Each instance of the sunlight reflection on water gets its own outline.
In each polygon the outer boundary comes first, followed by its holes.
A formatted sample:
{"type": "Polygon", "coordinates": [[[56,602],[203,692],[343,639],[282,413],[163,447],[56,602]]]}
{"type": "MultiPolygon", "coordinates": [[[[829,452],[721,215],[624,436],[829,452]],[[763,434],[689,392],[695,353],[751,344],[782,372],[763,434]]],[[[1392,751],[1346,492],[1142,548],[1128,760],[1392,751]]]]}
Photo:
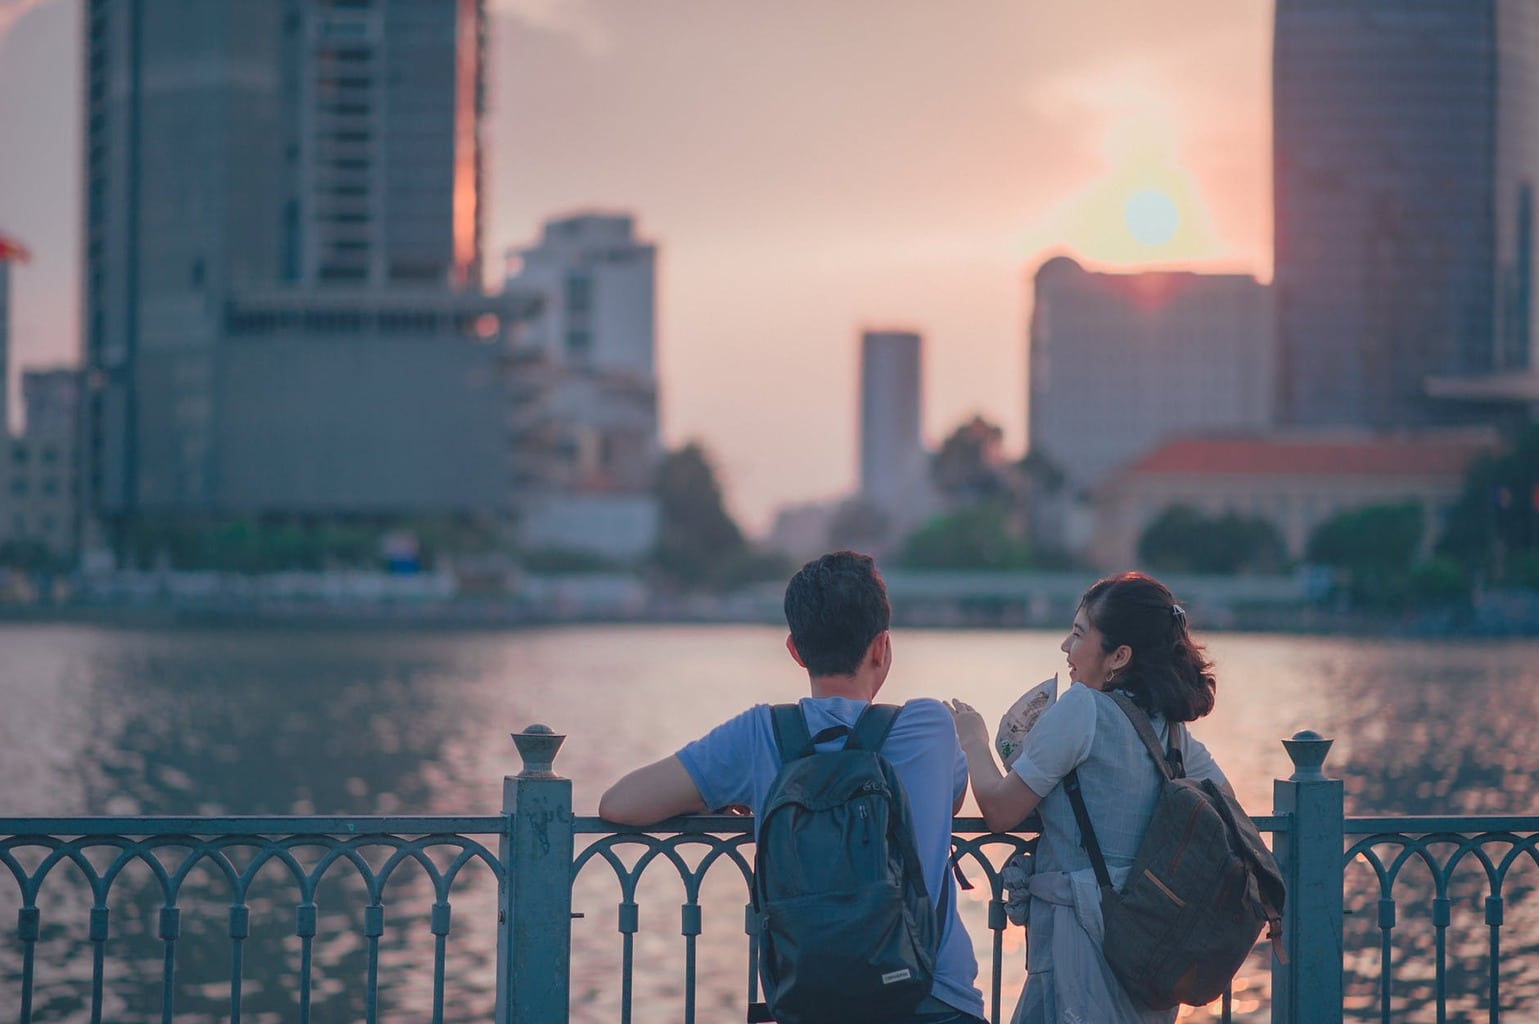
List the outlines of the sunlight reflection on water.
{"type": "MultiPolygon", "coordinates": [[[[602,787],[624,770],[662,756],[753,702],[794,698],[805,686],[782,648],[783,631],[758,627],[576,627],[530,631],[392,634],[362,630],[118,630],[70,626],[0,625],[0,755],[8,814],[491,814],[499,811],[502,777],[520,766],[507,734],[539,720],[569,735],[555,767],[573,780],[575,811],[591,815],[602,787]]],[[[1306,727],[1336,739],[1326,771],[1345,780],[1348,813],[1539,813],[1533,765],[1539,764],[1539,645],[1526,641],[1436,642],[1216,634],[1207,638],[1220,675],[1219,708],[1193,731],[1209,745],[1253,813],[1270,811],[1271,780],[1292,770],[1278,740],[1306,727]]],[[[1057,632],[900,631],[885,700],[957,695],[996,717],[1028,686],[1063,667],[1057,632]]],[[[112,1020],[151,1017],[159,999],[158,895],[146,871],[132,872],[115,891],[108,980],[112,1020]]],[[[223,883],[195,874],[183,911],[177,1018],[192,1021],[227,1017],[229,950],[223,883]]],[[[620,951],[613,877],[590,868],[575,888],[573,991],[574,1021],[617,1020],[620,951]]],[[[678,878],[651,871],[642,881],[636,984],[636,1021],[675,1021],[684,1002],[678,878]]],[[[381,956],[381,1003],[406,1017],[424,1016],[431,1003],[430,889],[420,872],[392,884],[381,956]]],[[[274,879],[254,900],[245,966],[246,1020],[286,1020],[293,1006],[299,942],[292,936],[294,894],[274,879]]],[[[490,1014],[495,954],[495,883],[483,869],[454,892],[446,1020],[484,1019],[490,1014]]],[[[747,974],[741,881],[717,871],[707,878],[697,1004],[701,1020],[739,1018],[747,974]]],[[[361,898],[329,878],[322,888],[313,1020],[350,1021],[362,1017],[361,898]]],[[[49,993],[49,1019],[76,1019],[90,978],[83,924],[90,897],[61,878],[45,902],[38,985],[49,993]]],[[[1526,1011],[1539,997],[1539,979],[1518,969],[1539,932],[1539,900],[1512,899],[1533,890],[1536,870],[1518,868],[1509,881],[1503,1003],[1526,1011]]],[[[1455,908],[1449,950],[1466,968],[1449,983],[1461,1015],[1482,1007],[1485,937],[1476,885],[1455,908]]],[[[1425,914],[1402,894],[1395,972],[1410,997],[1425,1000],[1433,937],[1425,914]]],[[[1354,980],[1377,972],[1377,935],[1370,906],[1347,924],[1354,980]]],[[[1259,958],[1242,976],[1236,1006],[1264,1018],[1269,979],[1259,958]]],[[[987,985],[988,934],[981,888],[963,900],[987,985]]],[[[1019,932],[1007,935],[1003,1003],[1007,1017],[1021,982],[1019,932]]],[[[11,930],[0,944],[0,975],[16,976],[17,944],[11,930]]],[[[1372,983],[1352,981],[1348,1002],[1372,1012],[1372,983]]],[[[0,920],[14,920],[15,892],[0,886],[0,920]]]]}

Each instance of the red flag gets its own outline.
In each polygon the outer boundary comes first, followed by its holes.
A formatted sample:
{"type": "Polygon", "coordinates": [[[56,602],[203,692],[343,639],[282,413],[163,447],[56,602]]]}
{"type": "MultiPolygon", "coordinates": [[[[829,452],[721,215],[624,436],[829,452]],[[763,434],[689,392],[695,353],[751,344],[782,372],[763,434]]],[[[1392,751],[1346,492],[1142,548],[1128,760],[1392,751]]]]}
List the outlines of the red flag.
{"type": "Polygon", "coordinates": [[[28,262],[31,257],[30,252],[20,243],[4,235],[0,235],[0,262],[28,262]]]}

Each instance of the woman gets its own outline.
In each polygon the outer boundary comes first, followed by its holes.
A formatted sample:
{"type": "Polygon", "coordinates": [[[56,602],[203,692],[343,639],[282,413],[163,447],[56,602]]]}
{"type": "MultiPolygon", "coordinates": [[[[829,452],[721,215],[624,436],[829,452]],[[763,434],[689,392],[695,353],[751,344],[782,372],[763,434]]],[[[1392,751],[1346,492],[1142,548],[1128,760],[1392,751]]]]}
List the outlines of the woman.
{"type": "MultiPolygon", "coordinates": [[[[952,700],[951,708],[967,759],[975,798],[990,829],[1011,829],[1035,809],[1041,811],[1042,829],[1030,882],[1028,980],[1013,1020],[1018,1024],[1060,1024],[1066,1022],[1170,1024],[1177,1010],[1153,1011],[1134,1005],[1101,957],[1100,893],[1090,861],[1082,847],[1071,802],[1060,783],[1074,769],[1114,886],[1122,885],[1152,812],[1161,776],[1129,718],[1109,693],[1122,690],[1147,714],[1163,744],[1169,745],[1169,724],[1192,721],[1213,710],[1215,687],[1211,664],[1189,634],[1186,615],[1165,586],[1144,574],[1129,572],[1099,580],[1084,595],[1063,645],[1072,684],[1036,722],[1008,773],[998,768],[982,716],[963,701],[952,700]]],[[[1182,743],[1186,776],[1228,784],[1203,745],[1185,734],[1182,743]]]]}

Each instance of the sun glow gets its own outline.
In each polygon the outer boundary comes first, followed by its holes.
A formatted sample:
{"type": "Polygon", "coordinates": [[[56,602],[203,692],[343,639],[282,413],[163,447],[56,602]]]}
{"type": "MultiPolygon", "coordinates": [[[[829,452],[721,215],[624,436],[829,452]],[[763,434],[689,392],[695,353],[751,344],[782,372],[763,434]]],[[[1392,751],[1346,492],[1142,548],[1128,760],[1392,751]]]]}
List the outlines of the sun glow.
{"type": "Polygon", "coordinates": [[[1180,158],[1180,133],[1175,120],[1159,109],[1135,102],[1107,124],[1101,147],[1105,173],[1086,181],[1078,191],[1061,199],[1022,239],[1025,257],[1049,251],[1069,252],[1087,264],[1113,268],[1213,264],[1227,255],[1214,235],[1205,203],[1193,176],[1180,158]]]}
{"type": "Polygon", "coordinates": [[[1156,247],[1166,244],[1174,237],[1180,225],[1180,214],[1174,202],[1163,192],[1156,189],[1145,188],[1132,193],[1124,203],[1123,216],[1128,232],[1137,240],[1147,246],[1156,247]]]}

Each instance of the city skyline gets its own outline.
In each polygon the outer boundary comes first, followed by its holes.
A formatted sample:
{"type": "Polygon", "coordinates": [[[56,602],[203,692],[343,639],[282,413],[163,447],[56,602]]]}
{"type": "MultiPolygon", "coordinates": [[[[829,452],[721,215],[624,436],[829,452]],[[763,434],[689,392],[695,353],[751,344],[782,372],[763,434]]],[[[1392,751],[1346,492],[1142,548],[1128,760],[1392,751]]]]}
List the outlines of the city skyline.
{"type": "MultiPolygon", "coordinates": [[[[659,350],[664,437],[671,446],[699,437],[715,455],[732,508],[752,530],[764,527],[777,504],[851,491],[857,476],[859,332],[874,325],[909,325],[929,338],[924,435],[932,444],[975,410],[1004,425],[1010,450],[1023,448],[1029,275],[1052,252],[1069,252],[1096,269],[1177,266],[1270,275],[1270,2],[1192,2],[1181,28],[1137,4],[1101,2],[1066,11],[1026,12],[1006,3],[981,6],[964,24],[922,4],[781,5],[772,11],[680,1],[639,12],[620,4],[492,1],[486,243],[488,277],[500,277],[500,253],[533,242],[543,219],[577,208],[625,209],[660,247],[659,350]],[[1147,198],[1165,196],[1181,219],[1162,243],[1161,205],[1147,198]],[[766,400],[745,403],[733,382],[747,380],[766,400]],[[1135,195],[1141,206],[1154,221],[1123,218],[1135,195]]],[[[0,3],[0,134],[27,142],[0,152],[0,226],[31,246],[36,261],[16,277],[15,363],[32,366],[75,358],[79,312],[74,280],[79,258],[79,12],[71,0],[0,3]]]]}

